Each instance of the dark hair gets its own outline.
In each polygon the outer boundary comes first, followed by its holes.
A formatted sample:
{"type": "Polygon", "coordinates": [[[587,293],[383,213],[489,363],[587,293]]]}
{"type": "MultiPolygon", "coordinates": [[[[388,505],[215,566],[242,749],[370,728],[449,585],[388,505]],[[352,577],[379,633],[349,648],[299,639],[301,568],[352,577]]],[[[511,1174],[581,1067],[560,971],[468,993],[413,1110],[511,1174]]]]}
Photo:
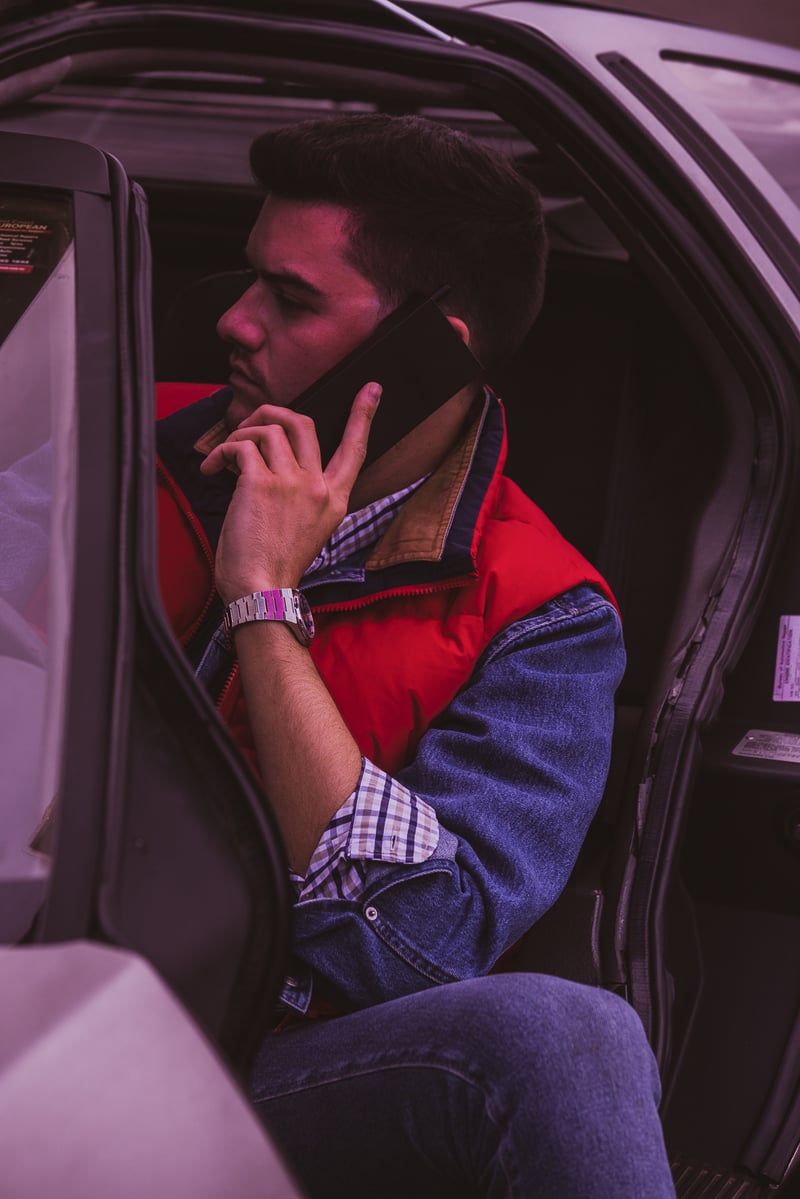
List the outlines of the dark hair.
{"type": "Polygon", "coordinates": [[[351,211],[349,262],[373,284],[388,310],[415,294],[430,294],[445,284],[451,287],[441,306],[469,324],[474,351],[487,368],[493,368],[513,355],[542,307],[547,244],[539,193],[504,157],[440,122],[418,117],[361,114],[300,122],[259,136],[251,148],[251,164],[257,180],[270,192],[290,200],[334,203],[351,211]]]}

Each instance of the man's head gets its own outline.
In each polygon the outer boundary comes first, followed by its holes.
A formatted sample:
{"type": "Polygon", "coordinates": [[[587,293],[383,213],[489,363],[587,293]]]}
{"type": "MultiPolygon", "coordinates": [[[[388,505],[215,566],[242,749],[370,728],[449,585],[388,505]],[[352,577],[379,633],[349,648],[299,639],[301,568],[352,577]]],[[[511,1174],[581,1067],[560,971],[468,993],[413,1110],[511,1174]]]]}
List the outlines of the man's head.
{"type": "Polygon", "coordinates": [[[220,320],[220,334],[235,345],[234,358],[245,374],[233,377],[236,417],[256,400],[256,388],[247,389],[248,374],[268,402],[286,403],[368,335],[379,320],[412,295],[431,294],[444,285],[451,289],[440,306],[458,322],[475,353],[489,370],[507,359],[516,349],[538,313],[543,295],[546,243],[538,192],[503,158],[443,124],[421,118],[373,114],[305,122],[268,132],[251,147],[252,167],[268,196],[247,248],[251,263],[261,274],[261,294],[258,283],[220,320]],[[257,345],[259,329],[273,344],[257,345]]]}
{"type": "Polygon", "coordinates": [[[452,288],[442,307],[462,317],[471,329],[472,349],[490,369],[514,354],[539,311],[543,295],[546,246],[540,199],[534,187],[503,157],[445,125],[425,118],[370,114],[307,122],[266,133],[255,142],[250,153],[254,173],[267,192],[293,199],[330,202],[349,210],[350,261],[375,287],[389,311],[413,294],[430,294],[445,284],[452,288]]]}

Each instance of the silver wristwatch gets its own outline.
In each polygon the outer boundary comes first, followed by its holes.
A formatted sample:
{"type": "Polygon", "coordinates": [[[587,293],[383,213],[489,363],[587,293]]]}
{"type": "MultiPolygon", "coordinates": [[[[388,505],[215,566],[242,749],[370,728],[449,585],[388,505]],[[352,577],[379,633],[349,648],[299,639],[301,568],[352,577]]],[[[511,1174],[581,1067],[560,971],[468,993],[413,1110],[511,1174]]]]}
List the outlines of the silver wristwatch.
{"type": "Polygon", "coordinates": [[[224,627],[229,636],[234,628],[242,624],[265,620],[286,622],[302,645],[309,645],[315,634],[314,620],[307,600],[300,591],[288,588],[253,592],[228,604],[224,613],[224,627]]]}

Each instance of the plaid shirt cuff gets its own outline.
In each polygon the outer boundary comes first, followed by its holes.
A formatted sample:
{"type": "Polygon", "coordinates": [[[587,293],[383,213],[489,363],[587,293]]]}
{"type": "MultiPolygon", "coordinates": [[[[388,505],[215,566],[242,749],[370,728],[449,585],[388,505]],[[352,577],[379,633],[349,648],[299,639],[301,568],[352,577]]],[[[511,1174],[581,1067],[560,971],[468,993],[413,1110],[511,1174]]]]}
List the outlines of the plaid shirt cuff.
{"type": "Polygon", "coordinates": [[[360,778],[355,790],[330,821],[313,853],[305,879],[292,875],[299,902],[328,897],[357,900],[364,889],[366,878],[365,861],[405,864],[421,863],[431,857],[439,843],[439,826],[434,808],[364,757],[360,778]]]}

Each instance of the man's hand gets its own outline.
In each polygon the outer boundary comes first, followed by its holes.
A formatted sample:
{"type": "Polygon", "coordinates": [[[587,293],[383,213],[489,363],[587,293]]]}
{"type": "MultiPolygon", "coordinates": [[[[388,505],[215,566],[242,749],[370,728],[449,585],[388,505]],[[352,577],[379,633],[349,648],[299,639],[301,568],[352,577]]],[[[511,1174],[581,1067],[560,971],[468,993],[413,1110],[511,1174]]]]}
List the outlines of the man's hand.
{"type": "Polygon", "coordinates": [[[357,393],[340,445],[323,472],[313,420],[288,408],[264,404],[243,421],[224,443],[214,449],[201,466],[201,472],[211,475],[231,466],[240,476],[223,526],[216,558],[216,585],[225,604],[254,591],[297,586],[312,561],[346,514],[350,493],[364,463],[370,427],[382,391],[377,383],[369,383],[357,393]]]}

